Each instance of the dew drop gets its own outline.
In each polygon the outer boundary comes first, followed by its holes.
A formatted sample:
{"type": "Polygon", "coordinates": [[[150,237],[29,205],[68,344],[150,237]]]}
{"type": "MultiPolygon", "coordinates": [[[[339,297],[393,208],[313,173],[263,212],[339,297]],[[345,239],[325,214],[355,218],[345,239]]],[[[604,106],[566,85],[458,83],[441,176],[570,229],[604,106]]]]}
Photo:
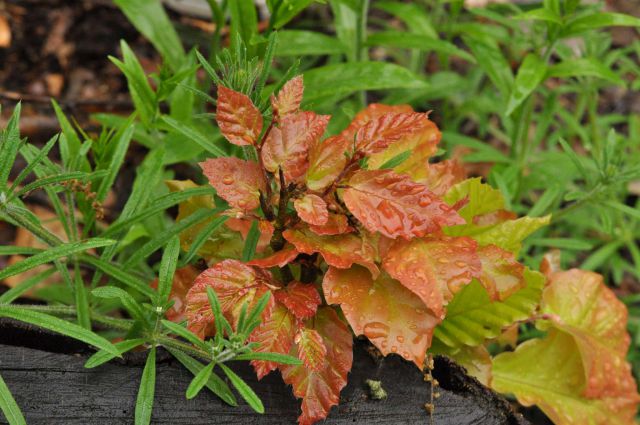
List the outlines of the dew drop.
{"type": "Polygon", "coordinates": [[[391,352],[396,353],[397,351],[397,347],[395,346],[391,346],[390,350],[391,352]]]}
{"type": "Polygon", "coordinates": [[[439,257],[437,261],[442,264],[446,264],[449,263],[449,259],[448,259],[445,257],[439,257]]]}
{"type": "Polygon", "coordinates": [[[400,335],[399,334],[396,338],[398,342],[402,344],[403,342],[404,344],[404,336],[400,335]]]}
{"type": "Polygon", "coordinates": [[[230,185],[234,183],[234,178],[231,176],[224,176],[222,180],[223,184],[228,185],[230,185]]]}
{"type": "Polygon", "coordinates": [[[388,336],[389,330],[389,326],[383,323],[379,322],[370,322],[365,325],[363,331],[364,335],[371,339],[380,338],[384,338],[388,336]]]}

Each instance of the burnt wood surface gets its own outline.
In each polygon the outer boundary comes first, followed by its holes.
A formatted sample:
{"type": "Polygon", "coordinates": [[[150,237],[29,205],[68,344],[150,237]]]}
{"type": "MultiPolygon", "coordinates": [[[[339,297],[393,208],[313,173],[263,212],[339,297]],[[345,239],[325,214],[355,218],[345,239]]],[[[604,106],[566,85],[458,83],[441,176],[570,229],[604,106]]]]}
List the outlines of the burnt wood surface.
{"type": "MultiPolygon", "coordinates": [[[[136,396],[145,353],[137,353],[94,369],[85,369],[83,365],[91,351],[88,347],[72,340],[11,321],[0,320],[0,372],[22,410],[29,425],[50,424],[116,425],[133,423],[136,396]]],[[[333,408],[325,424],[367,424],[506,425],[527,424],[521,416],[513,412],[507,402],[465,374],[464,369],[445,358],[436,358],[434,374],[440,385],[434,391],[439,393],[431,419],[424,406],[430,399],[430,384],[424,381],[422,373],[413,365],[394,355],[380,361],[369,354],[364,343],[359,342],[355,345],[353,369],[349,375],[349,383],[342,392],[340,405],[333,408]],[[370,400],[366,379],[380,380],[388,395],[386,399],[378,401],[370,400]]],[[[240,407],[230,407],[206,390],[192,400],[186,400],[184,394],[193,376],[161,349],[158,356],[156,391],[152,424],[294,424],[299,413],[299,401],[294,398],[290,387],[284,384],[278,373],[272,373],[259,382],[247,362],[234,362],[229,365],[246,380],[265,403],[265,415],[257,415],[239,398],[240,407]]]]}

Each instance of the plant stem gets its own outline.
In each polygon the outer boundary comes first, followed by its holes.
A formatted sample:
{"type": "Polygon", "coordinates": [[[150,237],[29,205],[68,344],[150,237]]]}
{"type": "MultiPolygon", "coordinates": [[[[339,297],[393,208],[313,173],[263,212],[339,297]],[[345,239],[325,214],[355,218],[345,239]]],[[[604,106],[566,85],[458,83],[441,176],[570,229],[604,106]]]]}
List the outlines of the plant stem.
{"type": "Polygon", "coordinates": [[[200,358],[207,361],[211,361],[212,359],[210,354],[202,350],[196,348],[190,345],[177,340],[173,338],[162,335],[155,337],[158,344],[162,345],[179,350],[200,358]]]}

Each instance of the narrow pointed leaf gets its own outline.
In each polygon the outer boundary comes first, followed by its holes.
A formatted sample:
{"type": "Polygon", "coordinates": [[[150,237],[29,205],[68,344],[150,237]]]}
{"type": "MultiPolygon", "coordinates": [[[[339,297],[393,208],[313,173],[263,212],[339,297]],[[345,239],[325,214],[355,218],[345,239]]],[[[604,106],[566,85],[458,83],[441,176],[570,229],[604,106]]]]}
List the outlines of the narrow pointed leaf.
{"type": "Polygon", "coordinates": [[[200,370],[195,376],[191,382],[186,392],[186,398],[191,399],[195,397],[204,387],[210,379],[215,363],[210,363],[200,370]]]}
{"type": "Polygon", "coordinates": [[[24,322],[62,334],[81,341],[113,354],[120,358],[120,353],[109,341],[93,332],[83,328],[73,323],[47,314],[6,305],[7,306],[0,306],[0,317],[5,317],[24,322]]]}
{"type": "Polygon", "coordinates": [[[155,393],[156,371],[156,348],[154,347],[149,352],[142,375],[136,402],[135,413],[135,425],[149,425],[151,421],[155,393]]]}

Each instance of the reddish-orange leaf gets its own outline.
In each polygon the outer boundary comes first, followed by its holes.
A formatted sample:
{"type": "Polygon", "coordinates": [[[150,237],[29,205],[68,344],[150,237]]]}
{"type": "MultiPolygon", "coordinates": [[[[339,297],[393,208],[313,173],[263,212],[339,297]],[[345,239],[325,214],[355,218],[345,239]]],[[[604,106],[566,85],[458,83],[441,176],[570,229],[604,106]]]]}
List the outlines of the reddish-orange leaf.
{"type": "Polygon", "coordinates": [[[584,397],[591,398],[618,397],[632,399],[636,408],[640,397],[637,392],[629,363],[625,361],[630,342],[630,338],[626,328],[628,313],[627,308],[605,284],[601,275],[591,272],[575,269],[551,274],[549,282],[543,293],[542,312],[557,318],[554,322],[555,327],[573,336],[581,356],[584,367],[585,379],[584,397]]]}
{"type": "MultiPolygon", "coordinates": [[[[330,307],[322,307],[316,315],[305,323],[305,327],[317,331],[322,338],[327,353],[319,370],[313,370],[304,365],[283,365],[279,367],[285,383],[292,385],[295,397],[302,398],[302,413],[298,419],[299,425],[310,425],[325,418],[333,405],[338,405],[340,392],[347,382],[347,375],[351,368],[353,361],[352,342],[352,335],[347,326],[330,307]]],[[[291,355],[297,355],[297,349],[293,348],[291,355]]]]}
{"type": "Polygon", "coordinates": [[[378,275],[379,271],[374,261],[376,252],[374,247],[368,242],[352,234],[330,235],[318,235],[307,229],[288,229],[283,234],[284,238],[295,246],[300,253],[311,254],[318,252],[322,255],[327,264],[340,268],[349,268],[355,263],[367,267],[374,276],[378,275]]]}
{"type": "MultiPolygon", "coordinates": [[[[260,220],[258,224],[258,230],[260,231],[260,235],[256,249],[256,252],[261,253],[269,246],[272,237],[275,230],[273,225],[271,222],[264,220],[260,220]]],[[[241,233],[243,239],[246,239],[251,227],[253,220],[251,219],[238,219],[234,217],[230,217],[224,224],[230,229],[241,233]]]]}
{"type": "Polygon", "coordinates": [[[319,196],[312,194],[307,194],[300,198],[296,199],[294,202],[294,206],[298,215],[302,221],[304,221],[312,225],[321,226],[327,223],[329,215],[326,202],[319,196]]]}
{"type": "Polygon", "coordinates": [[[311,148],[309,154],[309,167],[306,174],[306,183],[308,188],[315,191],[323,190],[335,181],[347,164],[347,158],[345,155],[350,145],[350,140],[339,136],[334,136],[322,141],[318,140],[311,148]]]}
{"type": "Polygon", "coordinates": [[[262,114],[253,104],[249,97],[243,94],[222,86],[218,86],[218,97],[216,115],[217,122],[221,132],[230,143],[237,145],[255,145],[257,142],[262,130],[263,122],[262,114]]]}
{"type": "Polygon", "coordinates": [[[299,110],[303,97],[304,87],[302,74],[286,82],[276,96],[271,95],[271,103],[274,116],[283,117],[289,114],[297,112],[299,110]]]}
{"type": "Polygon", "coordinates": [[[309,226],[310,230],[319,235],[335,235],[352,232],[353,228],[348,224],[348,220],[346,216],[342,214],[337,214],[329,213],[327,222],[323,225],[319,226],[311,225],[309,226]]]}
{"type": "Polygon", "coordinates": [[[305,174],[309,165],[308,158],[308,150],[323,134],[329,121],[330,115],[318,115],[312,112],[305,111],[285,116],[281,121],[279,127],[273,127],[262,148],[261,154],[264,166],[269,171],[275,173],[281,168],[287,181],[295,181],[305,174]]]}
{"type": "Polygon", "coordinates": [[[426,114],[418,113],[389,113],[375,118],[370,121],[359,129],[355,135],[355,141],[356,149],[367,154],[374,154],[383,150],[395,143],[408,137],[415,132],[423,132],[426,128],[430,128],[434,125],[428,118],[426,114]]]}
{"type": "Polygon", "coordinates": [[[324,363],[323,361],[327,352],[326,346],[324,345],[322,336],[315,330],[302,327],[296,335],[294,341],[295,341],[298,353],[298,358],[303,361],[303,364],[311,370],[318,371],[322,368],[324,363]]]}
{"type": "Polygon", "coordinates": [[[247,265],[260,267],[262,268],[279,267],[283,267],[293,261],[298,255],[298,251],[292,246],[286,246],[281,250],[270,255],[266,257],[249,261],[247,265]]]}
{"type": "Polygon", "coordinates": [[[331,304],[340,304],[343,312],[354,332],[359,335],[365,335],[384,354],[396,353],[413,362],[422,369],[427,349],[430,347],[433,331],[439,320],[429,310],[416,295],[384,272],[375,281],[364,268],[356,266],[346,271],[330,267],[323,280],[323,289],[327,302],[331,304]]]}
{"type": "Polygon", "coordinates": [[[374,103],[369,105],[364,109],[356,114],[354,118],[347,128],[340,134],[347,140],[353,141],[356,133],[359,129],[372,120],[386,114],[410,113],[414,112],[412,107],[406,104],[398,105],[392,105],[378,104],[374,103]]]}
{"type": "Polygon", "coordinates": [[[491,297],[494,299],[504,300],[518,290],[526,286],[526,282],[524,278],[524,266],[515,260],[515,256],[510,252],[502,249],[494,245],[488,245],[477,249],[477,253],[482,264],[482,271],[479,279],[491,297]]]}
{"type": "Polygon", "coordinates": [[[266,184],[258,163],[239,159],[234,157],[217,158],[209,159],[199,164],[210,183],[216,190],[219,196],[225,200],[233,207],[241,210],[248,211],[255,209],[259,206],[259,197],[260,191],[266,191],[266,184]]]}
{"type": "Polygon", "coordinates": [[[349,211],[371,232],[379,232],[391,238],[401,237],[407,239],[419,237],[438,230],[442,227],[466,223],[463,219],[449,206],[434,194],[424,185],[413,182],[407,175],[401,175],[389,170],[362,170],[353,175],[348,182],[348,188],[343,192],[342,197],[349,211]]]}
{"type": "MultiPolygon", "coordinates": [[[[224,260],[203,272],[196,279],[186,298],[186,309],[189,327],[193,332],[203,336],[208,325],[212,324],[214,320],[207,294],[207,287],[212,287],[219,298],[223,313],[234,326],[236,325],[243,305],[246,301],[250,310],[258,300],[267,292],[278,287],[273,283],[270,272],[260,269],[256,269],[236,260],[224,260]]],[[[272,308],[268,307],[263,313],[263,318],[268,316],[272,308]]],[[[273,306],[274,302],[271,298],[269,306],[273,306]]]]}
{"type": "Polygon", "coordinates": [[[444,196],[451,187],[467,178],[466,170],[458,159],[451,159],[432,164],[427,163],[423,165],[424,173],[419,173],[409,174],[414,180],[423,183],[433,192],[439,196],[444,196]]]}
{"type": "MultiPolygon", "coordinates": [[[[188,266],[176,269],[173,279],[172,287],[169,297],[169,301],[173,301],[174,303],[170,309],[166,311],[166,319],[179,323],[186,319],[185,310],[185,298],[188,292],[193,285],[195,280],[198,275],[198,271],[192,266],[188,266]]],[[[157,289],[158,280],[157,278],[150,284],[153,289],[157,289]]]]}
{"type": "Polygon", "coordinates": [[[306,319],[312,317],[316,312],[318,307],[321,303],[320,295],[313,284],[308,284],[295,281],[290,283],[285,287],[275,292],[274,296],[277,301],[285,306],[299,319],[306,319]]]}
{"type": "MultiPolygon", "coordinates": [[[[294,338],[298,327],[294,316],[288,309],[281,305],[276,303],[271,314],[251,334],[249,340],[259,344],[253,350],[257,352],[269,352],[283,354],[289,354],[294,342],[294,338]]],[[[277,368],[280,364],[268,361],[254,360],[251,362],[259,379],[261,379],[273,370],[277,368]]]]}
{"type": "Polygon", "coordinates": [[[477,243],[469,237],[451,237],[443,235],[437,235],[409,241],[397,241],[390,249],[383,262],[383,268],[393,277],[418,296],[426,306],[430,308],[438,317],[444,318],[444,305],[453,298],[454,294],[471,281],[473,277],[479,277],[481,269],[481,263],[477,253],[477,243]]]}
{"type": "Polygon", "coordinates": [[[416,182],[423,175],[428,165],[429,158],[435,154],[437,150],[437,145],[441,138],[441,134],[436,125],[424,115],[424,119],[414,128],[405,135],[380,152],[368,156],[368,169],[378,169],[384,164],[401,154],[407,151],[411,152],[411,156],[392,169],[398,173],[407,174],[416,182]]]}

